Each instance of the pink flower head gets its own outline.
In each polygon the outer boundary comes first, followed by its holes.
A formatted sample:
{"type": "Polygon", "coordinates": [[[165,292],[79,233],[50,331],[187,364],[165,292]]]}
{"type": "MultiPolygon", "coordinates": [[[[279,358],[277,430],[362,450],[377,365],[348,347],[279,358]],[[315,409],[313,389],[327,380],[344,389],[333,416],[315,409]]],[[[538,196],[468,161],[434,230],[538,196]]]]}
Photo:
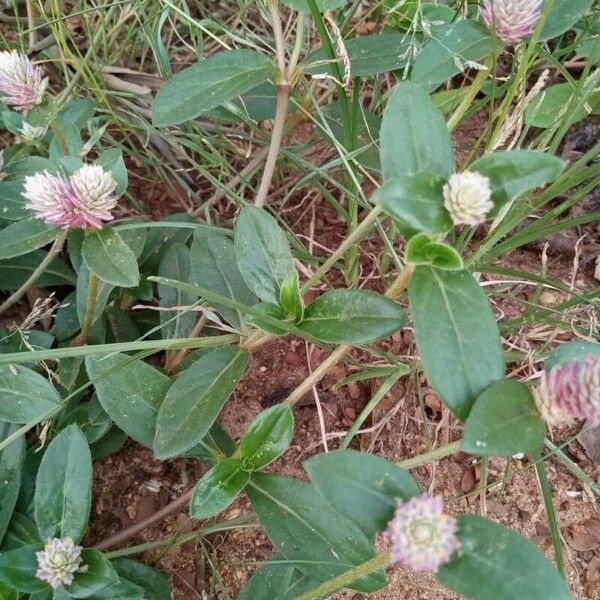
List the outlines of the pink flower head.
{"type": "Polygon", "coordinates": [[[48,81],[43,75],[43,71],[39,66],[35,66],[26,55],[13,51],[0,51],[0,98],[8,105],[20,112],[26,113],[36,105],[42,102],[48,81]]]}
{"type": "Polygon", "coordinates": [[[81,556],[82,547],[75,544],[72,538],[68,537],[63,539],[58,538],[48,539],[43,550],[36,553],[38,568],[36,575],[38,579],[47,583],[55,590],[63,585],[69,585],[73,583],[75,573],[79,571],[85,571],[87,567],[81,568],[82,559],[81,556]]]}
{"type": "Polygon", "coordinates": [[[483,20],[487,27],[494,31],[499,38],[508,45],[514,45],[526,38],[533,32],[540,17],[543,0],[484,0],[481,15],[483,20]]]}
{"type": "Polygon", "coordinates": [[[457,534],[457,523],[454,518],[443,513],[443,502],[441,497],[432,497],[424,494],[413,498],[406,502],[399,502],[395,515],[388,525],[387,533],[392,545],[391,554],[393,562],[398,562],[407,566],[416,571],[437,571],[440,566],[449,562],[454,552],[461,546],[457,534]]]}
{"type": "Polygon", "coordinates": [[[23,195],[27,201],[26,207],[49,224],[65,228],[101,228],[104,222],[114,219],[111,213],[118,199],[114,193],[117,185],[111,174],[98,165],[85,165],[77,171],[68,179],[60,175],[52,175],[46,171],[25,178],[23,195]]]}
{"type": "Polygon", "coordinates": [[[552,368],[548,373],[544,373],[535,393],[536,404],[545,420],[551,425],[571,425],[575,419],[587,420],[592,426],[600,426],[600,357],[589,355],[579,360],[552,368]]]}

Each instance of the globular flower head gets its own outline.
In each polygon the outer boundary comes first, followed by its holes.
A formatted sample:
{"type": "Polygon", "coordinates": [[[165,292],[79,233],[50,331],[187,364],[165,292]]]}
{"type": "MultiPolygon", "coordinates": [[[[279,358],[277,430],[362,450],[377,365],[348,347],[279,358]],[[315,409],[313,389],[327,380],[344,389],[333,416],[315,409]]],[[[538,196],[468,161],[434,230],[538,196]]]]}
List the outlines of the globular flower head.
{"type": "Polygon", "coordinates": [[[492,192],[489,179],[478,172],[465,172],[453,174],[443,189],[444,205],[449,212],[453,221],[457,225],[461,224],[474,225],[482,223],[494,205],[492,201],[492,192]]]}
{"type": "Polygon", "coordinates": [[[540,17],[543,0],[484,0],[481,14],[483,20],[487,27],[494,31],[499,38],[508,45],[514,45],[526,38],[533,32],[540,17]]]}
{"type": "Polygon", "coordinates": [[[54,589],[56,589],[63,585],[69,585],[73,583],[75,572],[85,570],[81,568],[82,560],[81,553],[82,547],[75,544],[72,538],[68,537],[63,539],[58,538],[48,539],[43,550],[36,553],[38,568],[35,575],[38,579],[47,583],[54,589]]]}
{"type": "Polygon", "coordinates": [[[27,56],[16,51],[0,51],[0,96],[3,101],[17,111],[26,113],[36,105],[42,102],[48,81],[43,75],[42,69],[31,62],[27,56]]]}
{"type": "Polygon", "coordinates": [[[391,555],[393,562],[398,562],[407,566],[416,571],[436,571],[450,560],[454,552],[461,546],[457,534],[457,523],[454,518],[443,513],[443,500],[439,497],[431,497],[424,494],[415,497],[406,502],[400,502],[397,507],[395,515],[388,525],[387,534],[391,542],[391,555]]]}
{"type": "Polygon", "coordinates": [[[593,426],[600,426],[600,357],[590,355],[576,361],[554,367],[549,372],[544,373],[538,387],[533,391],[539,411],[550,426],[570,425],[577,419],[586,420],[593,426]]]}
{"type": "Polygon", "coordinates": [[[117,184],[111,174],[98,165],[85,165],[74,173],[70,179],[71,184],[75,193],[73,194],[74,209],[73,213],[74,221],[70,226],[87,227],[101,227],[103,221],[109,221],[113,219],[111,212],[117,204],[117,198],[115,192],[117,184]]]}
{"type": "Polygon", "coordinates": [[[52,225],[67,228],[101,228],[104,222],[112,220],[111,210],[115,207],[117,199],[114,193],[117,185],[112,176],[100,166],[86,165],[78,170],[68,179],[63,176],[50,174],[46,171],[25,178],[23,195],[27,201],[26,207],[35,213],[37,217],[52,225]]]}

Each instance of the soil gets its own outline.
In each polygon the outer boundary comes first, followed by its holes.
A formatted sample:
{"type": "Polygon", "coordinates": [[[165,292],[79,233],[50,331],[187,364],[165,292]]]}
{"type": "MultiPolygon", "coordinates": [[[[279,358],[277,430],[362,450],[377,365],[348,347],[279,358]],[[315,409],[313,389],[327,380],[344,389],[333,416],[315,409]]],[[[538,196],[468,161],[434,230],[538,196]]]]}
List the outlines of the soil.
{"type": "MultiPolygon", "coordinates": [[[[485,495],[476,490],[481,466],[473,457],[460,453],[412,471],[424,490],[444,496],[451,512],[481,514],[516,530],[542,548],[551,560],[554,553],[534,469],[526,458],[492,459],[489,466],[489,489],[485,495]],[[505,486],[494,485],[508,470],[510,475],[505,486]]],[[[180,496],[205,472],[202,464],[189,460],[157,462],[149,451],[130,441],[121,451],[95,464],[94,502],[88,542],[95,543],[153,514],[180,496]]],[[[173,549],[168,546],[142,554],[141,559],[168,574],[179,600],[236,598],[248,578],[272,553],[271,545],[259,529],[251,528],[218,533],[173,549]]],[[[411,374],[402,379],[380,403],[351,446],[397,462],[460,438],[462,426],[450,416],[422,377],[411,374]]],[[[354,369],[353,363],[373,361],[373,357],[354,354],[352,360],[333,369],[295,409],[296,427],[292,448],[269,469],[284,475],[306,478],[301,464],[312,455],[335,448],[380,382],[361,382],[339,389],[334,385],[354,369]]],[[[291,337],[270,342],[252,354],[250,367],[219,419],[232,437],[238,440],[246,424],[264,408],[280,401],[323,360],[325,353],[291,337]]],[[[594,539],[588,528],[600,527],[600,511],[596,498],[560,463],[552,459],[547,464],[566,555],[569,584],[575,599],[600,600],[600,537],[594,539]]],[[[549,277],[584,292],[597,287],[593,262],[586,253],[599,237],[596,223],[570,240],[570,249],[584,232],[584,261],[573,260],[580,254],[550,247],[545,258],[542,247],[525,247],[503,257],[502,266],[539,274],[546,267],[549,277]]],[[[329,254],[345,237],[342,224],[330,206],[315,193],[290,200],[282,212],[285,221],[316,254],[329,254]]],[[[433,578],[397,568],[390,570],[390,585],[384,590],[368,596],[374,600],[450,600],[458,597],[437,585],[433,578]]],[[[482,286],[498,280],[511,280],[491,298],[497,316],[509,321],[522,315],[535,288],[506,276],[483,276],[482,286]]],[[[522,328],[504,337],[507,347],[526,351],[575,338],[575,333],[539,326],[522,328]]],[[[128,546],[192,531],[202,524],[188,519],[185,508],[129,539],[128,546]]],[[[555,443],[568,442],[564,451],[595,480],[600,480],[600,462],[592,460],[594,440],[586,442],[587,451],[575,438],[576,430],[566,430],[554,432],[555,443]]],[[[377,267],[383,247],[375,233],[361,243],[361,286],[382,291],[382,281],[377,267]]],[[[409,361],[415,354],[412,330],[408,328],[382,343],[385,349],[409,361]]],[[[456,143],[459,159],[470,149],[482,128],[477,120],[458,133],[456,143]]],[[[542,365],[534,360],[510,365],[509,375],[523,380],[534,379],[542,365]]],[[[239,498],[218,520],[232,519],[251,509],[246,498],[239,498]]],[[[561,293],[547,290],[540,301],[550,307],[565,299],[561,293]]],[[[338,600],[357,600],[368,595],[343,591],[333,596],[338,600]]],[[[344,285],[340,272],[331,273],[329,284],[344,285]]],[[[153,198],[160,198],[161,213],[165,208],[164,196],[154,191],[153,198]]],[[[593,323],[593,314],[583,316],[593,323]]]]}

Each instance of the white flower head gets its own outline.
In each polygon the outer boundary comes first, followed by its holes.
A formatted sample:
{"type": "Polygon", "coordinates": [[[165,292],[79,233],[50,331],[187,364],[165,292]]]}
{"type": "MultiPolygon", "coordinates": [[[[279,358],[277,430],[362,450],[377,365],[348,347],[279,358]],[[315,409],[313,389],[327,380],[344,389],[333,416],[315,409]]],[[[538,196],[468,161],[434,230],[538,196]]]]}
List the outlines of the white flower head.
{"type": "Polygon", "coordinates": [[[26,200],[26,207],[34,213],[39,218],[52,225],[61,226],[67,226],[68,216],[67,206],[68,198],[73,194],[68,178],[45,171],[31,176],[25,177],[23,190],[22,194],[26,200]]]}
{"type": "Polygon", "coordinates": [[[40,67],[33,64],[27,56],[16,51],[0,51],[0,97],[7,105],[20,112],[26,113],[36,105],[41,103],[49,80],[43,77],[43,71],[40,67]]]}
{"type": "Polygon", "coordinates": [[[73,583],[75,573],[86,570],[85,565],[82,569],[82,559],[81,555],[82,547],[75,544],[72,538],[68,537],[63,539],[58,538],[48,539],[43,550],[36,553],[38,568],[35,575],[38,579],[47,583],[54,589],[64,585],[69,585],[73,583]]]}
{"type": "Polygon", "coordinates": [[[483,222],[488,214],[494,207],[490,182],[488,178],[477,172],[465,172],[453,174],[443,189],[444,205],[450,214],[452,219],[455,224],[477,225],[483,222]]]}
{"type": "Polygon", "coordinates": [[[394,517],[388,525],[387,533],[392,545],[391,552],[392,561],[401,563],[417,571],[427,571],[434,572],[449,561],[454,553],[461,546],[457,535],[458,527],[455,517],[443,513],[443,502],[441,497],[432,497],[424,494],[412,498],[406,502],[399,502],[394,517]]]}
{"type": "Polygon", "coordinates": [[[481,12],[482,18],[485,24],[496,33],[498,37],[508,45],[514,45],[526,38],[533,32],[540,18],[543,0],[484,0],[481,12]]]}
{"type": "Polygon", "coordinates": [[[78,217],[72,226],[87,227],[101,227],[103,221],[108,221],[113,219],[111,212],[117,202],[115,191],[117,187],[117,183],[110,173],[98,165],[85,165],[70,176],[70,181],[74,192],[73,201],[78,217]]]}

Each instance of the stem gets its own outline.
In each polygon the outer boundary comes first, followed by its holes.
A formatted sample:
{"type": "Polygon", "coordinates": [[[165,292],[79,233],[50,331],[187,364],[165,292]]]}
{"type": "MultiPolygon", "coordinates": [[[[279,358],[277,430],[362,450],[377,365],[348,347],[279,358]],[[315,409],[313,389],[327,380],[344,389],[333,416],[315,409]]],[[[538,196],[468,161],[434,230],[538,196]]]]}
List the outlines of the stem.
{"type": "Polygon", "coordinates": [[[385,295],[389,298],[393,300],[398,299],[407,288],[415,268],[414,266],[410,265],[406,265],[397,278],[387,291],[385,295]]]}
{"type": "Polygon", "coordinates": [[[66,139],[56,120],[53,120],[50,124],[50,126],[64,155],[68,157],[70,153],[68,144],[66,139]]]}
{"type": "Polygon", "coordinates": [[[554,506],[550,486],[541,452],[538,450],[531,455],[534,462],[540,489],[542,493],[544,503],[548,519],[558,572],[564,577],[565,575],[565,566],[560,531],[554,506]]]}
{"type": "Polygon", "coordinates": [[[73,341],[73,346],[82,346],[86,344],[94,322],[94,314],[96,306],[99,280],[95,273],[89,271],[86,307],[86,311],[80,335],[73,341]]]}
{"type": "Polygon", "coordinates": [[[385,568],[390,564],[391,558],[389,552],[385,552],[364,563],[350,569],[338,576],[318,586],[296,598],[296,600],[319,600],[330,596],[339,589],[346,587],[353,582],[369,574],[374,571],[385,568]]]}
{"type": "Polygon", "coordinates": [[[44,272],[49,265],[61,251],[68,236],[68,231],[64,230],[58,235],[49,251],[45,257],[19,289],[14,292],[7,300],[0,305],[0,315],[20,300],[44,272]]]}
{"type": "Polygon", "coordinates": [[[457,441],[422,454],[418,456],[396,463],[398,467],[408,470],[418,467],[430,462],[444,458],[451,455],[460,450],[461,440],[457,441]]]}
{"type": "Polygon", "coordinates": [[[548,439],[546,437],[545,445],[560,462],[568,468],[571,473],[581,480],[585,485],[589,486],[592,491],[595,495],[600,496],[600,485],[593,480],[583,469],[569,458],[561,449],[548,439]]]}
{"type": "MultiPolygon", "coordinates": [[[[176,370],[181,364],[189,352],[189,349],[185,348],[180,350],[173,356],[171,360],[167,360],[165,366],[165,370],[170,373],[176,370]]],[[[207,320],[206,314],[203,313],[198,320],[189,337],[194,338],[199,338],[206,324],[207,320]]]]}

